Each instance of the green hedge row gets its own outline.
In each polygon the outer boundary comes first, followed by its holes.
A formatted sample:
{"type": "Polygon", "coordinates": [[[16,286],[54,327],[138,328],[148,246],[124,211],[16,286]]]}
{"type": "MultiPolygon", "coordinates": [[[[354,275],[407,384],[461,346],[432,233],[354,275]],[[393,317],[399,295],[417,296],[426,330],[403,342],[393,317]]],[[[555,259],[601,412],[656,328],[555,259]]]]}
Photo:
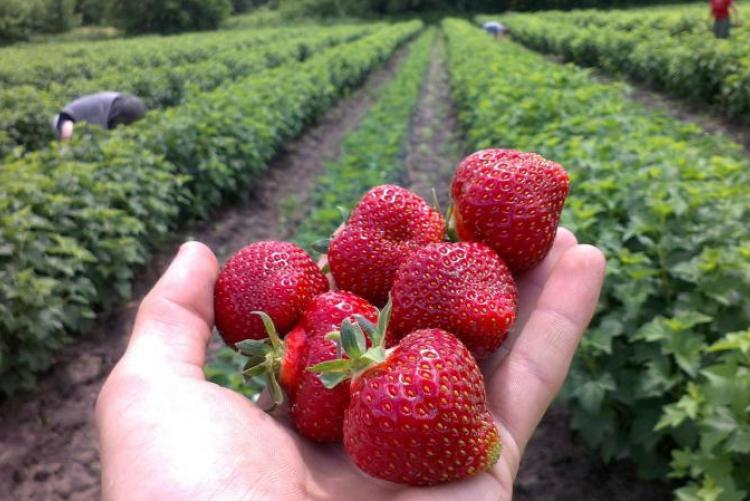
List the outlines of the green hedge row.
{"type": "Polygon", "coordinates": [[[451,20],[444,23],[449,39],[449,61],[453,90],[470,148],[497,146],[534,151],[563,164],[571,174],[571,193],[562,219],[574,230],[581,241],[597,244],[608,256],[608,272],[598,313],[579,350],[563,395],[573,407],[573,426],[608,459],[631,457],[646,476],[667,476],[671,462],[671,476],[687,479],[687,485],[676,492],[681,499],[697,499],[710,490],[722,500],[741,499],[750,492],[750,409],[748,341],[746,329],[750,326],[750,238],[746,224],[750,217],[750,164],[738,145],[630,101],[624,84],[599,84],[587,71],[571,66],[561,66],[509,42],[496,42],[466,22],[451,20]]]}
{"type": "Polygon", "coordinates": [[[92,42],[45,43],[0,49],[0,82],[5,86],[29,85],[39,88],[46,88],[53,83],[83,78],[94,78],[103,71],[116,69],[124,71],[170,65],[180,65],[209,59],[217,52],[230,47],[249,48],[267,44],[294,33],[292,29],[276,28],[227,32],[197,33],[165,37],[159,36],[146,36],[128,39],[116,39],[92,42]]]}
{"type": "MultiPolygon", "coordinates": [[[[355,130],[344,139],[340,156],[337,160],[326,165],[325,173],[315,180],[314,190],[308,203],[309,210],[300,226],[295,231],[292,240],[313,254],[312,243],[328,238],[343,220],[338,206],[350,211],[368,189],[381,184],[403,181],[404,173],[403,155],[408,140],[410,119],[418,102],[422,83],[429,63],[430,49],[435,36],[434,30],[430,29],[422,34],[410,47],[410,53],[394,78],[381,89],[375,103],[355,130]]],[[[239,374],[246,359],[228,348],[223,348],[205,368],[206,376],[214,382],[233,389],[253,398],[263,389],[264,383],[252,380],[247,384],[239,374]]]]}
{"type": "Polygon", "coordinates": [[[50,124],[51,118],[69,101],[79,96],[104,90],[115,90],[136,95],[144,100],[150,110],[177,105],[192,94],[197,94],[270,67],[276,67],[294,60],[303,60],[318,51],[326,47],[355,40],[368,33],[364,27],[342,26],[334,28],[301,30],[273,43],[262,43],[256,46],[239,48],[230,45],[225,50],[218,50],[211,58],[187,62],[180,65],[166,64],[144,69],[132,68],[128,71],[116,68],[101,71],[96,78],[81,78],[52,83],[45,88],[38,88],[26,85],[9,87],[0,91],[0,157],[7,155],[19,146],[26,150],[36,150],[48,144],[54,137],[50,124]]]}
{"type": "Polygon", "coordinates": [[[730,40],[716,40],[706,26],[707,6],[691,15],[674,10],[656,14],[628,12],[597,13],[592,11],[565,13],[517,14],[502,17],[510,28],[512,38],[533,49],[560,55],[564,60],[587,66],[597,66],[616,74],[622,74],[677,96],[716,106],[723,114],[747,121],[750,116],[750,30],[742,29],[735,32],[730,40]]]}
{"type": "Polygon", "coordinates": [[[184,219],[207,216],[209,210],[262,177],[267,162],[283,144],[301,131],[318,113],[330,106],[342,91],[359,83],[364,76],[423,26],[417,21],[387,26],[362,39],[321,52],[302,63],[292,63],[231,83],[162,113],[152,114],[137,124],[108,134],[92,129],[79,135],[72,143],[37,152],[3,166],[0,174],[0,393],[5,395],[33,387],[34,374],[50,366],[56,349],[72,335],[85,331],[98,311],[129,296],[129,285],[135,265],[143,262],[152,246],[184,219]]]}

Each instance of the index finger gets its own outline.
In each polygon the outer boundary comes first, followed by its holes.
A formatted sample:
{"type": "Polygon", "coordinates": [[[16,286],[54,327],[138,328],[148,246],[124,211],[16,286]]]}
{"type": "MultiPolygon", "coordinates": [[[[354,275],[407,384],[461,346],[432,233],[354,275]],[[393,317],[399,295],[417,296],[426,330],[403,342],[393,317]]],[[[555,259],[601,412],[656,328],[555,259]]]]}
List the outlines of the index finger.
{"type": "Polygon", "coordinates": [[[513,436],[521,451],[524,447],[550,403],[560,390],[581,337],[592,317],[601,291],[605,269],[605,258],[597,248],[586,245],[579,245],[566,251],[554,267],[550,276],[527,323],[508,356],[494,373],[488,376],[487,391],[491,408],[513,436]]]}

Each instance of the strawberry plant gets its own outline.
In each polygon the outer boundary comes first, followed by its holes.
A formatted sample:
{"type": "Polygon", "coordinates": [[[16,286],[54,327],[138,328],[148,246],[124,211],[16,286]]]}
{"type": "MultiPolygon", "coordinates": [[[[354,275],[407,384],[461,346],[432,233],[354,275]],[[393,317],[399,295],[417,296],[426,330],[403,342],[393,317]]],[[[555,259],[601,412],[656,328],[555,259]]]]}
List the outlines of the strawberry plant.
{"type": "MultiPolygon", "coordinates": [[[[750,109],[750,33],[744,26],[735,28],[729,40],[716,40],[706,26],[707,5],[651,8],[604,12],[592,10],[507,15],[502,18],[510,26],[513,39],[535,49],[560,55],[564,60],[587,66],[597,66],[616,74],[623,74],[678,96],[712,105],[728,116],[746,120],[750,109]]],[[[490,19],[480,15],[479,21],[490,19]]]]}
{"type": "MultiPolygon", "coordinates": [[[[750,294],[750,242],[744,221],[750,219],[750,164],[735,143],[631,102],[626,85],[598,83],[586,70],[558,65],[512,43],[497,43],[468,23],[451,19],[443,24],[449,39],[449,62],[454,96],[469,148],[510,147],[536,152],[565,165],[574,187],[561,220],[584,241],[595,243],[608,255],[608,273],[598,314],[583,340],[563,395],[573,408],[572,426],[607,459],[633,458],[644,476],[666,476],[669,471],[682,478],[695,478],[700,488],[713,489],[720,499],[735,499],[733,492],[745,493],[746,464],[731,442],[714,434],[703,418],[718,425],[710,408],[705,415],[694,411],[673,427],[669,418],[678,402],[698,384],[706,395],[727,395],[723,381],[707,375],[717,363],[725,367],[724,377],[742,381],[745,368],[721,362],[725,352],[707,349],[729,333],[748,329],[750,317],[745,298],[750,294]],[[708,465],[688,467],[683,450],[708,452],[716,459],[708,465]]],[[[744,421],[728,420],[741,431],[744,421]]]]}
{"type": "MultiPolygon", "coordinates": [[[[164,57],[145,61],[146,68],[136,73],[126,70],[128,58],[136,57],[124,51],[112,68],[102,68],[93,75],[85,75],[58,81],[35,82],[33,87],[29,85],[11,86],[0,91],[0,126],[5,132],[0,138],[0,156],[7,154],[15,147],[22,146],[27,150],[36,150],[46,145],[54,138],[49,121],[68,102],[83,95],[109,88],[141,97],[150,110],[174,106],[231,81],[297,60],[304,60],[312,54],[331,46],[352,41],[368,33],[371,28],[345,25],[332,28],[308,28],[286,34],[283,30],[273,34],[248,35],[243,39],[230,38],[211,55],[200,49],[200,57],[186,58],[180,65],[180,47],[161,48],[156,52],[164,57]],[[173,54],[176,61],[170,61],[168,56],[173,54]],[[283,43],[276,39],[283,36],[283,43]]],[[[26,74],[34,73],[27,69],[26,74]]]]}
{"type": "Polygon", "coordinates": [[[259,179],[271,157],[309,122],[422,27],[419,21],[389,25],[353,42],[221,86],[165,112],[153,114],[132,126],[107,133],[83,126],[70,144],[56,145],[6,162],[0,170],[0,371],[0,393],[7,395],[32,386],[34,374],[50,366],[54,352],[74,334],[85,332],[98,312],[128,297],[133,270],[169,232],[185,219],[206,216],[212,208],[259,179]]]}

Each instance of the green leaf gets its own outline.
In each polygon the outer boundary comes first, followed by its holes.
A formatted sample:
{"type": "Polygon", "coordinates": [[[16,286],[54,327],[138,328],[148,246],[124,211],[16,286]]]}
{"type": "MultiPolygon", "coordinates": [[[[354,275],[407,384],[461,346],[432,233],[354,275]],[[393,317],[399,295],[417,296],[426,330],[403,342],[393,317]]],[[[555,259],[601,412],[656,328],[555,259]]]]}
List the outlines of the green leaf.
{"type": "Polygon", "coordinates": [[[350,358],[355,360],[360,358],[366,349],[366,340],[364,334],[358,324],[352,324],[348,318],[341,323],[341,336],[342,346],[345,352],[350,358]]]}
{"type": "Polygon", "coordinates": [[[274,351],[279,355],[283,352],[283,344],[276,330],[274,323],[270,316],[266,313],[262,311],[253,311],[251,313],[260,317],[263,323],[271,345],[274,351]]]}
{"type": "Polygon", "coordinates": [[[345,372],[334,372],[332,373],[325,373],[319,374],[319,377],[324,386],[328,389],[332,389],[344,381],[349,378],[349,373],[345,372]]]}
{"type": "Polygon", "coordinates": [[[247,356],[259,356],[264,357],[271,349],[270,343],[268,339],[260,340],[249,339],[238,342],[235,346],[240,353],[247,356]]]}
{"type": "Polygon", "coordinates": [[[376,325],[360,314],[356,314],[354,317],[356,321],[359,325],[364,331],[371,341],[372,345],[379,345],[380,343],[375,340],[379,340],[379,336],[376,325]]]}
{"type": "Polygon", "coordinates": [[[322,239],[315,242],[313,242],[311,246],[313,250],[319,253],[323,254],[327,253],[330,246],[331,239],[322,239]]]}
{"type": "Polygon", "coordinates": [[[351,367],[352,361],[348,359],[338,359],[336,360],[331,360],[319,363],[308,368],[307,370],[311,372],[321,373],[334,372],[343,372],[349,370],[351,367]]]}
{"type": "Polygon", "coordinates": [[[377,329],[378,337],[372,339],[373,346],[381,346],[384,344],[385,336],[391,316],[392,310],[392,302],[389,294],[388,301],[381,311],[378,318],[377,329]]]}

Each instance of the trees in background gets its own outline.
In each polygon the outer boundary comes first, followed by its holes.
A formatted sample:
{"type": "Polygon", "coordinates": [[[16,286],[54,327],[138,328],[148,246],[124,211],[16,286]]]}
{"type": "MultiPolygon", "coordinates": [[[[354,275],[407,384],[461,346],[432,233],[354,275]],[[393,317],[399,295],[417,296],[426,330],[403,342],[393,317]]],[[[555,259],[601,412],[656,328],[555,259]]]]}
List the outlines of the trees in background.
{"type": "Polygon", "coordinates": [[[501,12],[507,10],[519,10],[568,9],[597,7],[602,8],[665,3],[683,2],[686,0],[280,0],[280,8],[291,15],[317,15],[321,16],[338,15],[347,15],[351,16],[393,14],[408,12],[421,12],[435,10],[450,10],[484,12],[501,12]]]}
{"type": "Polygon", "coordinates": [[[26,40],[34,33],[61,33],[69,30],[80,24],[82,18],[76,12],[76,0],[1,0],[0,5],[0,44],[26,40]]]}
{"type": "Polygon", "coordinates": [[[172,33],[195,30],[216,29],[223,20],[232,13],[232,0],[111,0],[110,17],[115,25],[122,28],[129,34],[154,32],[161,33],[172,33]]]}
{"type": "Polygon", "coordinates": [[[0,45],[29,39],[34,33],[63,33],[81,24],[88,25],[113,24],[132,34],[152,32],[169,33],[194,30],[215,29],[232,12],[245,12],[263,5],[279,6],[281,10],[290,16],[366,16],[449,9],[467,11],[498,12],[508,10],[568,9],[590,7],[610,7],[643,4],[666,3],[671,0],[565,0],[0,0],[0,45]]]}
{"type": "Polygon", "coordinates": [[[4,44],[27,40],[35,33],[63,33],[82,24],[88,25],[113,24],[123,29],[128,33],[144,33],[148,32],[167,33],[196,30],[214,29],[234,11],[246,11],[268,2],[268,0],[0,0],[0,44],[4,44]]]}

